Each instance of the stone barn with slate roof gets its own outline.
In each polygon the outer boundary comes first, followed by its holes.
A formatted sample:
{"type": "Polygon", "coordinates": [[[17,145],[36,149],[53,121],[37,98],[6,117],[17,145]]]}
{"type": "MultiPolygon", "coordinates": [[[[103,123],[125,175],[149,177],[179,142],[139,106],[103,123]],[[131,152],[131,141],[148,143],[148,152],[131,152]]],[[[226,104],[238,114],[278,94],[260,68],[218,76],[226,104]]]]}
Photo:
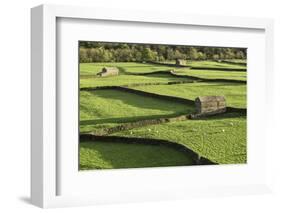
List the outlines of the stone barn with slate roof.
{"type": "Polygon", "coordinates": [[[186,60],[182,59],[176,59],[176,65],[179,66],[186,66],[186,60]]]}
{"type": "Polygon", "coordinates": [[[226,101],[224,96],[200,96],[195,99],[196,114],[205,114],[209,115],[221,113],[226,112],[226,101]]]}

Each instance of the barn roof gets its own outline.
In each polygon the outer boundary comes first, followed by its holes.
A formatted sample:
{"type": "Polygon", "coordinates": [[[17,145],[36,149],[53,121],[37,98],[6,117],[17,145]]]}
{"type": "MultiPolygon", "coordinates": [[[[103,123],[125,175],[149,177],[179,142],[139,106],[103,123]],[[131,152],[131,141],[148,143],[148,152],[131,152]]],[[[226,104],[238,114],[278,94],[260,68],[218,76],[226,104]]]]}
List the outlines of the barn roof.
{"type": "Polygon", "coordinates": [[[119,69],[116,67],[104,67],[101,69],[107,71],[108,70],[112,70],[117,71],[119,69]]]}
{"type": "Polygon", "coordinates": [[[225,101],[225,97],[223,96],[200,96],[196,98],[195,101],[205,102],[216,101],[225,101]]]}

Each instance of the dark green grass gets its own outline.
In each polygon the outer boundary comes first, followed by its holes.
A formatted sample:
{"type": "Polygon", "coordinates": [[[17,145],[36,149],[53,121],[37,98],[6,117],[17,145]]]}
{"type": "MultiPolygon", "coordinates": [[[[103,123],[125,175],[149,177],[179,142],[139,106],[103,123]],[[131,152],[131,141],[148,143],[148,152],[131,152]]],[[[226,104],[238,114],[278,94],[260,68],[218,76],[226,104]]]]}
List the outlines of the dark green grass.
{"type": "Polygon", "coordinates": [[[130,137],[137,137],[152,138],[168,140],[185,145],[185,146],[202,156],[214,162],[221,164],[235,164],[246,163],[246,118],[238,115],[231,115],[236,117],[228,118],[228,114],[223,116],[212,117],[201,120],[191,120],[155,125],[138,128],[133,130],[116,133],[114,135],[130,137]]]}
{"type": "Polygon", "coordinates": [[[93,142],[88,142],[80,143],[80,170],[99,169],[136,168],[152,167],[175,166],[181,166],[192,165],[192,161],[190,157],[185,153],[176,150],[176,149],[162,145],[131,144],[120,143],[116,142],[102,142],[97,141],[93,142]]]}
{"type": "Polygon", "coordinates": [[[170,101],[162,100],[135,94],[114,90],[97,90],[92,92],[80,91],[80,132],[87,132],[99,129],[111,127],[124,123],[142,120],[154,119],[164,117],[171,117],[182,114],[188,114],[194,111],[194,107],[184,104],[170,101]]]}
{"type": "Polygon", "coordinates": [[[222,82],[214,83],[216,82],[208,83],[199,82],[197,83],[188,84],[166,85],[160,85],[142,86],[135,88],[135,89],[158,94],[179,97],[193,100],[199,96],[218,95],[222,95],[226,97],[227,106],[242,108],[246,108],[246,84],[230,83],[226,83],[222,82]]]}

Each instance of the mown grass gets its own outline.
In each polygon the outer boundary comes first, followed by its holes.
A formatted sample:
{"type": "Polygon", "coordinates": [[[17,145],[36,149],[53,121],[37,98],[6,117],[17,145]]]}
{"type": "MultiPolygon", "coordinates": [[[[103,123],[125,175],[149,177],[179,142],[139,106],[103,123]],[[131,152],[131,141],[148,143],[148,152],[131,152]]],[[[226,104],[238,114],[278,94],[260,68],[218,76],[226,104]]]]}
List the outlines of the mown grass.
{"type": "Polygon", "coordinates": [[[174,96],[193,100],[199,96],[204,96],[221,95],[226,97],[227,106],[242,108],[246,108],[246,84],[235,83],[213,82],[206,83],[202,82],[187,84],[167,85],[160,85],[140,86],[133,89],[164,95],[174,96]]]}
{"type": "Polygon", "coordinates": [[[80,63],[80,88],[90,87],[111,86],[122,86],[132,84],[155,83],[162,83],[173,82],[177,81],[182,80],[188,81],[188,78],[182,78],[174,77],[170,75],[166,74],[155,74],[147,76],[125,74],[125,72],[132,73],[140,73],[160,71],[167,69],[167,67],[161,66],[154,66],[149,64],[135,63],[80,63]],[[95,75],[102,70],[102,68],[107,66],[112,66],[119,67],[120,73],[118,76],[104,77],[99,77],[95,75]]]}
{"type": "MultiPolygon", "coordinates": [[[[243,65],[227,64],[229,63],[220,62],[209,60],[186,60],[186,66],[188,66],[196,68],[200,67],[205,68],[219,68],[236,69],[244,69],[247,67],[243,65]]],[[[225,60],[227,61],[239,63],[244,63],[247,61],[245,60],[239,59],[236,59],[232,60],[225,60]]],[[[171,60],[173,61],[165,61],[160,63],[162,63],[168,65],[170,64],[175,65],[175,60],[171,60]]]]}
{"type": "Polygon", "coordinates": [[[171,117],[182,114],[188,114],[194,111],[194,107],[184,104],[170,101],[162,100],[135,94],[114,90],[97,90],[92,92],[84,91],[80,91],[80,132],[89,132],[104,128],[112,127],[124,123],[133,122],[135,121],[152,119],[164,117],[171,117]]]}
{"type": "Polygon", "coordinates": [[[99,71],[100,72],[103,67],[112,66],[116,67],[120,67],[124,69],[124,71],[135,73],[141,73],[150,72],[167,70],[171,69],[171,67],[163,65],[156,65],[145,63],[124,62],[119,63],[117,62],[115,63],[80,63],[80,75],[87,75],[92,74],[96,75],[99,71]]]}
{"type": "Polygon", "coordinates": [[[156,125],[148,126],[127,131],[116,133],[113,135],[132,137],[155,138],[169,140],[182,144],[191,149],[200,155],[209,159],[214,162],[221,164],[235,164],[246,163],[247,154],[246,156],[247,149],[246,142],[246,117],[239,117],[228,118],[225,116],[220,116],[199,120],[190,120],[156,125]]]}
{"type": "MultiPolygon", "coordinates": [[[[84,63],[80,64],[80,88],[88,87],[109,86],[126,86],[131,84],[150,83],[163,83],[181,81],[187,81],[191,80],[187,77],[183,77],[186,75],[203,78],[210,79],[225,79],[246,80],[246,72],[223,71],[219,71],[197,70],[191,70],[187,68],[175,68],[167,66],[149,64],[135,63],[130,62],[126,63],[84,63]],[[99,77],[95,75],[102,70],[102,68],[107,66],[112,66],[119,67],[120,72],[118,76],[110,77],[99,77]],[[134,74],[150,72],[157,72],[159,71],[164,71],[163,74],[156,74],[143,76],[141,75],[129,75],[134,74]],[[175,70],[178,75],[182,75],[183,78],[175,77],[166,73],[164,73],[172,69],[175,70]]],[[[235,66],[237,65],[231,65],[227,64],[228,67],[235,66]]],[[[207,63],[218,63],[213,61],[207,63]]]]}
{"type": "Polygon", "coordinates": [[[163,83],[181,81],[187,81],[190,79],[186,78],[182,78],[174,77],[170,75],[166,74],[154,74],[152,75],[147,76],[129,75],[122,75],[111,77],[102,77],[102,78],[94,76],[89,76],[80,78],[80,88],[90,87],[111,86],[125,86],[133,84],[155,83],[163,83]]]}
{"type": "Polygon", "coordinates": [[[243,59],[227,59],[223,61],[228,61],[238,63],[247,63],[247,60],[243,59]]]}
{"type": "Polygon", "coordinates": [[[213,61],[188,61],[187,59],[187,65],[193,67],[198,68],[196,67],[213,68],[223,68],[234,69],[238,69],[242,68],[240,69],[246,68],[245,66],[241,65],[237,65],[225,63],[213,61]]]}
{"type": "Polygon", "coordinates": [[[181,68],[175,70],[178,75],[186,75],[203,78],[208,79],[225,79],[242,80],[246,80],[247,78],[247,72],[241,71],[224,71],[206,70],[195,70],[183,68],[181,68]]]}
{"type": "Polygon", "coordinates": [[[138,168],[151,167],[174,166],[181,166],[192,165],[193,161],[187,154],[174,149],[170,147],[163,145],[135,144],[130,144],[115,142],[106,142],[97,141],[93,142],[88,142],[80,143],[80,170],[99,169],[138,168]]]}

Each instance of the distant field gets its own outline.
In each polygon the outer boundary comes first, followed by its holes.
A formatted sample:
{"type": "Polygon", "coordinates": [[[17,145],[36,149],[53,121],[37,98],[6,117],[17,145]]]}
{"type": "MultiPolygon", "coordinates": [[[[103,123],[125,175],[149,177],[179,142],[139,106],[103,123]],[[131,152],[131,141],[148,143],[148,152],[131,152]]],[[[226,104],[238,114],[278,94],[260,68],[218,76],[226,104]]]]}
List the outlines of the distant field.
{"type": "Polygon", "coordinates": [[[213,68],[227,68],[234,69],[245,68],[245,66],[237,65],[230,64],[217,62],[213,61],[188,61],[187,64],[188,66],[195,67],[213,68]]]}
{"type": "Polygon", "coordinates": [[[112,82],[112,77],[109,77],[99,78],[95,76],[91,76],[83,77],[80,78],[80,88],[87,87],[109,86],[120,86],[133,84],[148,83],[164,83],[180,81],[191,81],[190,79],[186,78],[182,78],[174,77],[170,75],[160,74],[154,74],[152,75],[147,76],[133,75],[122,75],[114,77],[114,79],[112,82]]]}
{"type": "Polygon", "coordinates": [[[171,69],[171,67],[162,65],[154,65],[146,63],[140,63],[128,62],[126,63],[81,63],[80,66],[80,71],[81,71],[80,75],[95,74],[97,74],[103,67],[112,66],[123,68],[125,70],[129,72],[136,73],[141,73],[157,71],[167,70],[171,69]]]}
{"type": "MultiPolygon", "coordinates": [[[[229,64],[227,63],[208,60],[203,61],[197,60],[187,60],[186,66],[194,67],[195,68],[199,67],[206,68],[219,68],[236,69],[241,69],[246,68],[246,66],[240,65],[229,64]]],[[[224,60],[227,61],[238,63],[246,63],[246,60],[235,59],[233,60],[224,60]]],[[[175,61],[165,61],[160,63],[167,64],[175,64],[175,61]]]]}
{"type": "Polygon", "coordinates": [[[189,69],[181,68],[175,70],[178,75],[182,75],[185,76],[185,75],[203,78],[210,79],[225,79],[242,80],[246,80],[247,76],[247,74],[246,72],[234,71],[220,71],[210,70],[212,71],[204,70],[195,70],[189,69]]]}
{"type": "MultiPolygon", "coordinates": [[[[133,63],[90,63],[80,64],[80,88],[86,87],[109,86],[120,86],[132,84],[149,83],[156,83],[154,82],[162,83],[182,81],[192,81],[186,75],[203,78],[210,79],[227,79],[242,80],[246,80],[247,72],[223,71],[219,71],[211,70],[213,71],[203,70],[192,70],[185,68],[175,68],[167,66],[161,66],[151,64],[133,63]],[[112,77],[108,77],[100,78],[95,75],[102,70],[101,69],[107,66],[116,66],[120,68],[120,75],[115,77],[112,81],[112,77]],[[157,72],[159,71],[163,71],[163,74],[159,73],[151,75],[130,75],[130,73],[135,74],[142,73],[146,73],[157,72]],[[174,70],[178,75],[182,75],[182,78],[177,77],[166,74],[171,70],[174,70]]],[[[228,67],[232,65],[227,64],[228,67]]]]}
{"type": "MultiPolygon", "coordinates": [[[[189,104],[185,104],[175,101],[170,101],[112,89],[82,91],[83,88],[110,86],[124,86],[140,91],[192,100],[199,96],[224,95],[228,106],[239,108],[247,108],[247,88],[246,84],[247,76],[247,71],[234,71],[214,70],[214,68],[239,69],[245,69],[246,66],[209,61],[189,61],[188,65],[194,67],[203,67],[204,70],[195,70],[165,65],[156,65],[148,63],[136,63],[132,62],[116,63],[80,63],[80,134],[92,132],[94,134],[102,129],[114,127],[119,125],[138,121],[163,118],[168,118],[180,115],[186,115],[194,112],[196,106],[189,104]],[[118,67],[120,71],[119,76],[101,77],[95,76],[102,68],[108,66],[118,67]],[[196,81],[187,76],[199,77],[203,80],[196,81]],[[178,76],[173,76],[168,72],[172,69],[178,76]],[[220,79],[220,81],[210,82],[210,79],[220,79]],[[226,80],[239,80],[240,82],[230,82],[226,80]],[[209,67],[211,70],[204,69],[209,67]]],[[[246,163],[247,159],[246,147],[246,117],[236,113],[228,113],[209,117],[204,119],[179,121],[146,126],[115,132],[109,135],[142,138],[161,139],[181,144],[203,157],[215,163],[224,164],[246,163]]],[[[165,146],[154,146],[147,144],[130,144],[99,141],[89,142],[80,143],[80,169],[84,170],[93,169],[131,168],[162,166],[192,165],[191,157],[183,153],[165,146]]]]}
{"type": "Polygon", "coordinates": [[[247,60],[243,59],[227,59],[223,61],[228,61],[238,63],[247,63],[247,60]]]}
{"type": "MultiPolygon", "coordinates": [[[[163,83],[179,81],[179,77],[174,77],[170,75],[160,74],[155,74],[147,76],[139,75],[132,75],[126,74],[123,72],[134,73],[140,73],[160,71],[166,71],[172,68],[168,67],[160,66],[155,66],[150,64],[134,63],[87,63],[83,64],[80,64],[80,88],[86,87],[109,86],[119,86],[131,84],[148,83],[154,83],[156,82],[163,83]],[[112,81],[112,77],[108,77],[100,78],[95,75],[101,71],[103,67],[107,67],[108,66],[115,66],[120,68],[120,75],[115,77],[112,81]]],[[[190,80],[187,78],[183,78],[180,80],[190,80]]]]}

